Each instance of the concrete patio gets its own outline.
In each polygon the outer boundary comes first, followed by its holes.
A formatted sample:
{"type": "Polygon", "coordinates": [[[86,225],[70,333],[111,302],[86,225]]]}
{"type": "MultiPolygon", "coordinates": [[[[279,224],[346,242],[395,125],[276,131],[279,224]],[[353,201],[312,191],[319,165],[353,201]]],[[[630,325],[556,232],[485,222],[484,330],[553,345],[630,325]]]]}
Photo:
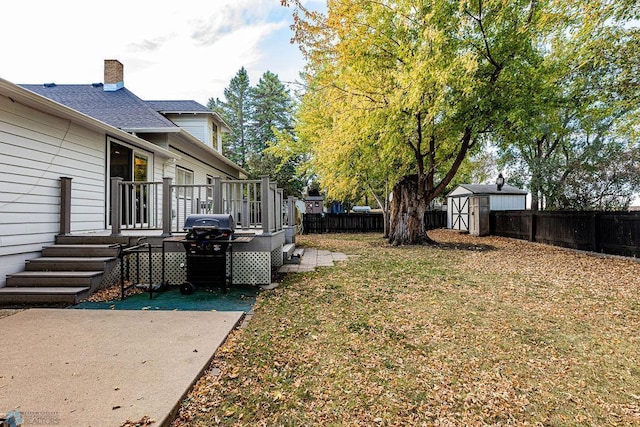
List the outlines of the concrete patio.
{"type": "Polygon", "coordinates": [[[305,248],[304,253],[299,264],[285,264],[277,270],[281,273],[301,273],[314,271],[316,267],[333,267],[335,261],[343,261],[347,260],[347,256],[344,253],[332,252],[325,250],[319,250],[315,248],[305,248]]]}
{"type": "Polygon", "coordinates": [[[119,426],[127,420],[137,421],[146,416],[155,421],[154,426],[169,425],[183,396],[208,365],[216,350],[245,314],[241,312],[71,310],[63,309],[30,309],[0,318],[0,328],[3,340],[3,349],[0,353],[0,413],[18,410],[24,421],[24,425],[105,426],[119,426]]]}

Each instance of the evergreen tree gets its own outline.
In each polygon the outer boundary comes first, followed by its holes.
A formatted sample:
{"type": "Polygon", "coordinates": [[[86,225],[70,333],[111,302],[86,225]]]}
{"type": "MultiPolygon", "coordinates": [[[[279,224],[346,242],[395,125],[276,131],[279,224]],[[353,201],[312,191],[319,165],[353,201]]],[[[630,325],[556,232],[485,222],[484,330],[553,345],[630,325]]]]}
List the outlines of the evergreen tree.
{"type": "Polygon", "coordinates": [[[265,72],[256,87],[251,87],[246,69],[242,67],[224,91],[225,101],[211,98],[208,104],[209,108],[219,113],[232,128],[232,132],[223,138],[223,154],[249,172],[249,178],[259,178],[266,175],[277,181],[279,187],[284,189],[286,195],[299,196],[306,182],[295,174],[300,161],[299,156],[283,156],[275,150],[268,150],[275,145],[278,138],[286,134],[289,138],[293,138],[292,129],[293,129],[292,118],[293,100],[286,87],[279,79],[277,75],[269,71],[265,72]]]}
{"type": "Polygon", "coordinates": [[[224,91],[225,100],[221,102],[220,98],[210,99],[207,106],[214,111],[218,112],[230,126],[232,131],[224,136],[223,141],[223,154],[241,167],[245,167],[250,149],[248,142],[248,137],[251,118],[252,90],[246,69],[242,67],[231,80],[229,85],[224,91]]]}
{"type": "Polygon", "coordinates": [[[288,90],[274,73],[267,71],[263,75],[253,91],[252,114],[252,124],[250,134],[250,141],[251,153],[249,157],[248,168],[251,178],[257,178],[264,175],[268,175],[277,181],[279,187],[284,189],[286,195],[299,196],[304,188],[304,180],[296,175],[296,171],[299,158],[295,157],[281,157],[276,150],[271,149],[276,146],[278,138],[286,135],[292,138],[292,114],[293,102],[288,90]]]}
{"type": "Polygon", "coordinates": [[[260,79],[257,85],[253,90],[252,105],[252,117],[251,130],[249,136],[250,142],[249,144],[253,153],[262,153],[264,149],[273,144],[276,140],[274,130],[283,131],[291,131],[292,113],[292,100],[288,90],[274,73],[267,70],[260,79]]]}

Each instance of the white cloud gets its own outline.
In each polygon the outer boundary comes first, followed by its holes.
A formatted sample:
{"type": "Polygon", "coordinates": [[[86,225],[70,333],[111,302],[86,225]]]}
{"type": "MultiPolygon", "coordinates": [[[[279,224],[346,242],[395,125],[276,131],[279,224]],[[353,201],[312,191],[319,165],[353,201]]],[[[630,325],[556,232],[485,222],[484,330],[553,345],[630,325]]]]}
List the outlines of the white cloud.
{"type": "Polygon", "coordinates": [[[3,3],[3,23],[0,27],[0,37],[3,41],[3,53],[0,65],[0,77],[19,83],[89,83],[103,81],[103,59],[118,59],[124,64],[125,86],[144,99],[194,99],[205,104],[209,97],[221,97],[224,88],[240,67],[245,66],[255,84],[263,72],[268,70],[278,73],[283,80],[294,80],[302,64],[297,47],[289,44],[288,23],[290,10],[280,6],[278,0],[192,0],[188,2],[171,2],[164,0],[116,0],[100,3],[65,0],[36,0],[3,3]],[[273,46],[278,46],[278,52],[273,52],[273,46]]]}

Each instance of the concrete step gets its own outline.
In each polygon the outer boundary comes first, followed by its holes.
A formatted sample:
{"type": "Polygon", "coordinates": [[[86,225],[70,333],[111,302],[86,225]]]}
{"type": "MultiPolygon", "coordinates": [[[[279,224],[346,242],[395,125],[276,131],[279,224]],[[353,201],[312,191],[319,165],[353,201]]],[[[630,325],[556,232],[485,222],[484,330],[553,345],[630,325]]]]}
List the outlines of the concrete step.
{"type": "Polygon", "coordinates": [[[116,258],[112,257],[41,257],[27,261],[25,265],[26,271],[93,271],[104,270],[107,262],[115,261],[116,258]]]}
{"type": "Polygon", "coordinates": [[[289,243],[291,244],[285,244],[283,247],[283,255],[284,259],[289,259],[292,255],[295,250],[296,247],[294,243],[289,243]]]}
{"type": "Polygon", "coordinates": [[[104,271],[26,271],[17,273],[7,276],[6,283],[6,288],[0,288],[1,289],[20,287],[37,287],[41,288],[58,287],[92,287],[100,285],[104,271]]]}
{"type": "Polygon", "coordinates": [[[118,254],[118,249],[106,244],[58,244],[47,247],[44,247],[42,253],[42,257],[116,257],[118,254]]]}
{"type": "Polygon", "coordinates": [[[90,287],[49,287],[23,288],[5,287],[0,289],[0,306],[7,306],[28,304],[29,305],[63,305],[75,304],[89,295],[90,287]]]}
{"type": "Polygon", "coordinates": [[[283,260],[285,264],[299,264],[301,260],[302,255],[305,249],[297,248],[296,249],[295,244],[288,244],[283,246],[283,260]]]}

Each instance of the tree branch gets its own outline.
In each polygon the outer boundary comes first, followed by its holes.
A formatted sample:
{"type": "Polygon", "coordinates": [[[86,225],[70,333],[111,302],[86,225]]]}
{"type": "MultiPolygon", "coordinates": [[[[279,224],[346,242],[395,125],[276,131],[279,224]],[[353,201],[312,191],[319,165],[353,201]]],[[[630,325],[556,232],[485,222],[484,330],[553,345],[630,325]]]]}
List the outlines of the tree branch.
{"type": "Polygon", "coordinates": [[[446,187],[451,181],[456,174],[460,166],[465,158],[468,151],[471,146],[476,143],[471,141],[472,131],[471,127],[467,126],[464,130],[464,133],[461,140],[462,144],[460,149],[457,154],[456,158],[453,164],[447,173],[437,186],[430,191],[430,195],[439,194],[444,191],[446,187]]]}

